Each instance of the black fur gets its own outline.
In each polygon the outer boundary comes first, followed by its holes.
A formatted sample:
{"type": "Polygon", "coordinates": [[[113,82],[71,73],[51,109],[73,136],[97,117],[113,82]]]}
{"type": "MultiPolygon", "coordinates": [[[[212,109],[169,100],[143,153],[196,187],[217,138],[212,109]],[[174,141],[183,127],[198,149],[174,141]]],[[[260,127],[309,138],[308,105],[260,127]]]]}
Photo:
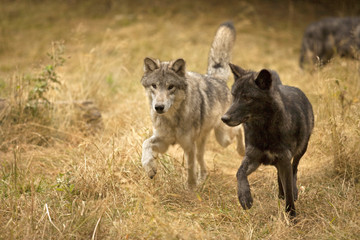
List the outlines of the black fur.
{"type": "Polygon", "coordinates": [[[358,58],[358,52],[360,48],[360,17],[349,17],[339,18],[333,17],[335,18],[326,18],[311,24],[305,30],[302,43],[300,55],[300,67],[303,68],[305,63],[309,62],[314,64],[320,61],[320,65],[324,65],[336,54],[342,57],[358,58]]]}
{"type": "Polygon", "coordinates": [[[243,123],[245,134],[245,139],[246,153],[241,165],[237,172],[238,188],[238,197],[241,205],[244,209],[248,209],[252,206],[253,200],[251,194],[247,176],[257,169],[261,164],[269,165],[273,165],[278,169],[279,197],[286,199],[286,211],[289,212],[291,217],[295,217],[296,215],[294,202],[297,198],[298,193],[296,185],[297,175],[297,167],[300,159],[306,151],[308,143],[314,124],[314,118],[311,104],[305,95],[300,89],[282,84],[276,72],[264,69],[259,72],[246,71],[235,65],[230,64],[231,69],[235,77],[235,81],[232,87],[233,103],[222,118],[223,122],[230,126],[236,126],[243,123]]]}

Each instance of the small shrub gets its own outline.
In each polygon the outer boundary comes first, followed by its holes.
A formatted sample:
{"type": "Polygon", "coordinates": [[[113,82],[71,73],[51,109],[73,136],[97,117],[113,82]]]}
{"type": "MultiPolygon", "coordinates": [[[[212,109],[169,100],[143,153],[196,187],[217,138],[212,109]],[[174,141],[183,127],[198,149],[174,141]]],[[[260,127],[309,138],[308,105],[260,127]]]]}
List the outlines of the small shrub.
{"type": "Polygon", "coordinates": [[[17,75],[8,80],[8,84],[4,86],[9,94],[4,101],[9,106],[5,116],[0,117],[3,119],[0,121],[2,133],[0,139],[1,144],[0,149],[5,150],[7,149],[6,145],[11,144],[17,144],[21,142],[31,143],[37,145],[41,145],[48,144],[50,129],[43,126],[50,126],[54,120],[53,115],[53,105],[48,98],[49,91],[56,88],[60,84],[59,77],[57,73],[58,68],[63,65],[64,61],[63,55],[64,51],[64,45],[60,42],[54,42],[50,53],[48,53],[50,63],[43,67],[42,71],[37,74],[29,74],[17,75]]]}
{"type": "Polygon", "coordinates": [[[356,94],[351,92],[349,88],[346,84],[351,85],[348,81],[335,80],[331,90],[329,92],[333,100],[333,104],[330,111],[329,127],[331,134],[331,139],[333,154],[335,173],[341,178],[352,181],[356,184],[360,178],[360,163],[358,160],[360,156],[360,145],[359,141],[360,133],[358,130],[360,115],[360,108],[356,94]]]}

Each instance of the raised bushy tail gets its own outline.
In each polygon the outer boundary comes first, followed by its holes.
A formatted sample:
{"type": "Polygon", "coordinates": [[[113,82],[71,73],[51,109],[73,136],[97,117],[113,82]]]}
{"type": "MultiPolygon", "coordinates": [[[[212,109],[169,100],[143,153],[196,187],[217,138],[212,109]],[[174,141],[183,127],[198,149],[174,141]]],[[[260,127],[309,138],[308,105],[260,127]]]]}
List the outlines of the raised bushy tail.
{"type": "Polygon", "coordinates": [[[212,44],[210,50],[208,61],[208,65],[207,74],[213,77],[222,79],[227,80],[230,74],[230,70],[229,65],[231,58],[232,49],[235,42],[235,38],[236,34],[234,26],[231,22],[226,22],[221,24],[216,33],[212,44]]]}

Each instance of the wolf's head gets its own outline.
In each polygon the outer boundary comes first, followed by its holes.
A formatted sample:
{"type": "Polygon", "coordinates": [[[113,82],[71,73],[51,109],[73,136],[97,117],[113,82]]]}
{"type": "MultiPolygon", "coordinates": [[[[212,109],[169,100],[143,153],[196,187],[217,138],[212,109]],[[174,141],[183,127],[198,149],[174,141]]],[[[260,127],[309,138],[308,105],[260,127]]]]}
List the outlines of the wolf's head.
{"type": "Polygon", "coordinates": [[[251,120],[255,120],[259,118],[263,118],[264,114],[272,108],[268,107],[274,102],[274,96],[276,93],[277,85],[281,84],[280,78],[275,71],[264,69],[259,72],[248,71],[243,69],[238,66],[231,64],[229,64],[235,80],[231,90],[233,100],[232,104],[225,114],[221,118],[224,123],[230,126],[236,126],[240,124],[251,120]]]}
{"type": "Polygon", "coordinates": [[[185,61],[182,59],[178,59],[174,61],[168,62],[161,62],[158,59],[146,58],[144,60],[144,74],[141,80],[142,85],[144,86],[148,95],[152,111],[158,114],[163,114],[169,111],[178,107],[185,97],[185,91],[187,86],[186,82],[185,61]]]}

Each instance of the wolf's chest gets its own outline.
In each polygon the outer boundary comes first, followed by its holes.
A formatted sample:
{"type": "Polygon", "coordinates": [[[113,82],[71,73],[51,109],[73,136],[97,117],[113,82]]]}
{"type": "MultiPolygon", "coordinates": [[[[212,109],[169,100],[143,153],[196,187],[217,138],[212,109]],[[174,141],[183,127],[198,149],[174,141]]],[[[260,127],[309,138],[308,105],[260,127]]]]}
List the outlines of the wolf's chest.
{"type": "Polygon", "coordinates": [[[246,134],[245,138],[246,144],[257,150],[255,158],[259,159],[260,162],[265,165],[274,165],[277,163],[279,154],[282,150],[284,145],[284,141],[283,137],[281,133],[271,132],[264,129],[245,129],[245,134],[246,134]]]}
{"type": "Polygon", "coordinates": [[[277,161],[278,154],[274,152],[272,152],[268,150],[266,150],[263,155],[261,159],[262,164],[267,165],[274,165],[278,162],[277,161]]]}

